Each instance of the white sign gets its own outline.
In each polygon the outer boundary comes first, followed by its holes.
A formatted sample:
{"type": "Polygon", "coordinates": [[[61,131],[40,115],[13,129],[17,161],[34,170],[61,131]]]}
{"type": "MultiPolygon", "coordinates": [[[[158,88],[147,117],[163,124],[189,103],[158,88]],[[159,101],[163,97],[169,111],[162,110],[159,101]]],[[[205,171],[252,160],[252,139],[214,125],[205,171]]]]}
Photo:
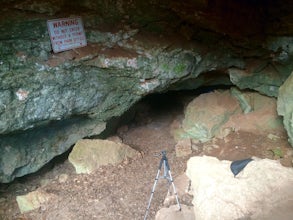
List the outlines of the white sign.
{"type": "Polygon", "coordinates": [[[55,53],[68,50],[75,48],[82,47],[87,45],[87,43],[84,31],[82,20],[79,16],[74,18],[66,18],[50,20],[47,21],[47,24],[50,37],[52,46],[54,53],[55,53]]]}

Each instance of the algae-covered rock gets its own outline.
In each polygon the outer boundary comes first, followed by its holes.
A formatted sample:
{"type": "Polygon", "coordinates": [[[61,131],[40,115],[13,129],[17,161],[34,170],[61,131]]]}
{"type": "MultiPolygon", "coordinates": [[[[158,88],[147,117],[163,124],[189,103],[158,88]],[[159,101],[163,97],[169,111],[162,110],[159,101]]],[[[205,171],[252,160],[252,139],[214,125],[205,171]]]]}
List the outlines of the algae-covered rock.
{"type": "Polygon", "coordinates": [[[284,84],[280,87],[277,105],[278,114],[282,116],[283,116],[283,121],[285,128],[287,131],[289,137],[289,141],[293,147],[293,73],[291,73],[290,77],[286,80],[284,84]]]}
{"type": "MultiPolygon", "coordinates": [[[[266,42],[264,42],[265,48],[270,51],[269,57],[265,56],[261,56],[260,59],[249,59],[245,60],[245,65],[241,68],[229,68],[228,72],[232,83],[241,89],[252,89],[268,96],[274,97],[278,97],[278,89],[290,75],[292,71],[293,67],[293,45],[292,47],[293,38],[290,36],[273,36],[275,37],[268,36],[266,42]]],[[[259,49],[257,52],[264,54],[266,53],[265,50],[259,49]]]]}
{"type": "Polygon", "coordinates": [[[278,89],[280,85],[281,85],[288,75],[289,74],[283,73],[283,76],[274,68],[269,65],[265,63],[264,62],[263,67],[257,67],[261,69],[259,70],[254,70],[248,71],[240,69],[234,68],[229,69],[230,79],[232,83],[241,89],[252,89],[269,96],[276,97],[278,96],[278,89]]]}
{"type": "Polygon", "coordinates": [[[240,110],[237,100],[232,98],[229,91],[222,92],[218,91],[209,93],[203,94],[196,98],[191,102],[187,105],[185,112],[185,117],[182,123],[182,127],[183,131],[179,135],[182,139],[186,137],[186,138],[190,138],[200,140],[201,142],[205,142],[209,140],[215,136],[219,132],[221,128],[229,119],[235,112],[240,110]]]}
{"type": "Polygon", "coordinates": [[[243,93],[236,88],[234,87],[232,87],[230,91],[231,91],[231,93],[239,102],[240,106],[242,110],[245,114],[251,112],[253,109],[253,105],[252,107],[250,103],[249,102],[251,101],[246,98],[248,97],[245,97],[243,93]]]}
{"type": "Polygon", "coordinates": [[[259,94],[255,92],[242,92],[232,87],[230,91],[217,91],[203,94],[196,98],[187,105],[184,118],[182,122],[182,127],[172,132],[177,140],[188,138],[195,139],[204,142],[208,141],[215,137],[222,138],[226,136],[233,131],[240,131],[251,132],[255,134],[263,134],[271,132],[279,133],[284,132],[281,117],[277,115],[276,106],[276,99],[259,94]]]}

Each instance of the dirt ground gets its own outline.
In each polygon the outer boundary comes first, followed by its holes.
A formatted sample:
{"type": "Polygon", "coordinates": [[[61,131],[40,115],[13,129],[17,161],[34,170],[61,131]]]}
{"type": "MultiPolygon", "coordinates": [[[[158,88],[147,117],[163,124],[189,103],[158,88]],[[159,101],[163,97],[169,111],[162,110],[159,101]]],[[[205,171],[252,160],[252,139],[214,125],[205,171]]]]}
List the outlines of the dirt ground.
{"type": "MultiPolygon", "coordinates": [[[[142,110],[132,122],[118,129],[117,134],[124,142],[142,153],[142,157],[134,160],[129,160],[115,166],[105,166],[98,169],[95,173],[88,175],[76,175],[73,166],[65,159],[59,159],[62,161],[46,167],[36,174],[17,179],[13,183],[0,185],[0,219],[7,220],[15,219],[22,220],[85,220],[97,219],[108,220],[116,220],[143,219],[161,157],[156,155],[165,149],[174,180],[185,171],[187,159],[191,156],[198,155],[211,155],[222,159],[235,160],[255,156],[263,158],[279,159],[284,166],[292,166],[293,154],[285,133],[278,134],[278,138],[269,138],[265,135],[259,135],[247,132],[234,132],[224,139],[217,139],[204,144],[198,144],[193,150],[192,155],[185,157],[176,157],[174,147],[176,143],[170,132],[174,125],[174,121],[180,121],[183,117],[183,104],[174,103],[174,98],[162,97],[156,102],[151,104],[149,99],[142,106],[142,110]],[[21,215],[16,202],[16,196],[25,194],[40,188],[44,191],[54,195],[53,198],[36,210],[21,215]],[[282,151],[281,159],[275,151],[276,147],[282,151]]],[[[166,181],[160,178],[154,194],[148,219],[154,219],[155,213],[162,207],[167,191],[166,181]]],[[[182,204],[191,205],[191,197],[178,198],[182,204]]],[[[185,97],[185,101],[191,97],[185,97]]]]}

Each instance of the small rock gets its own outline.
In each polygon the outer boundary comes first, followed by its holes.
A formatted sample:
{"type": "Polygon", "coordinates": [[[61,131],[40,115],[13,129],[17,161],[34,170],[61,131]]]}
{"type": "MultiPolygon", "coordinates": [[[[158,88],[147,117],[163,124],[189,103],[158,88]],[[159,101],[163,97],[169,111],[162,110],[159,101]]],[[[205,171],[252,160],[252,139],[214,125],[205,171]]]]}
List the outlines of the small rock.
{"type": "Polygon", "coordinates": [[[279,138],[280,140],[280,137],[276,135],[270,133],[270,134],[267,135],[268,138],[274,141],[278,140],[279,138]]]}
{"type": "Polygon", "coordinates": [[[179,140],[175,147],[176,155],[177,157],[181,157],[189,155],[192,153],[191,146],[191,140],[189,139],[182,139],[184,140],[179,140]]]}
{"type": "Polygon", "coordinates": [[[63,174],[59,175],[58,179],[59,183],[65,183],[68,179],[68,175],[66,174],[63,174]]]}
{"type": "Polygon", "coordinates": [[[209,144],[208,145],[204,145],[203,150],[205,152],[208,154],[210,154],[214,149],[213,145],[209,144]]]}
{"type": "Polygon", "coordinates": [[[121,138],[119,136],[115,135],[115,136],[108,137],[107,140],[112,141],[116,143],[122,143],[123,142],[121,138]]]}
{"type": "Polygon", "coordinates": [[[192,144],[192,150],[198,152],[200,151],[200,147],[198,145],[192,144]]]}
{"type": "Polygon", "coordinates": [[[163,208],[158,211],[155,217],[155,220],[194,220],[195,218],[193,207],[188,206],[181,204],[181,211],[179,211],[178,205],[173,205],[168,208],[163,208]]]}
{"type": "Polygon", "coordinates": [[[45,186],[47,185],[52,181],[49,179],[44,178],[46,179],[41,179],[40,184],[41,186],[45,186]]]}
{"type": "Polygon", "coordinates": [[[226,137],[235,130],[231,127],[225,127],[227,128],[223,128],[221,131],[220,129],[219,133],[215,136],[220,139],[224,139],[226,137]]]}
{"type": "Polygon", "coordinates": [[[34,210],[35,209],[40,208],[42,204],[47,202],[55,195],[47,193],[41,190],[36,190],[25,195],[19,196],[16,197],[16,200],[21,213],[23,213],[34,210]]]}

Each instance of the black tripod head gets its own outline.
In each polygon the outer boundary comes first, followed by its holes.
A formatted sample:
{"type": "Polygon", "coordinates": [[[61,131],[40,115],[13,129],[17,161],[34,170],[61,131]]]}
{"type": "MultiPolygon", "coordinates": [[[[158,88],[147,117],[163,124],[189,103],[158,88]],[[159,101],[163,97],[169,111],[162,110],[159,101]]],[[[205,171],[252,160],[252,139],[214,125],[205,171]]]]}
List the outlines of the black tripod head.
{"type": "Polygon", "coordinates": [[[161,156],[165,158],[167,154],[166,150],[163,150],[159,153],[155,153],[154,156],[157,157],[161,157],[161,156]]]}
{"type": "Polygon", "coordinates": [[[162,156],[166,156],[167,153],[166,150],[162,150],[164,151],[161,151],[162,156]]]}
{"type": "Polygon", "coordinates": [[[170,170],[170,169],[168,161],[167,156],[166,157],[167,153],[166,150],[165,150],[161,151],[161,153],[162,157],[160,162],[159,169],[161,169],[162,165],[168,169],[166,170],[170,170]]]}

